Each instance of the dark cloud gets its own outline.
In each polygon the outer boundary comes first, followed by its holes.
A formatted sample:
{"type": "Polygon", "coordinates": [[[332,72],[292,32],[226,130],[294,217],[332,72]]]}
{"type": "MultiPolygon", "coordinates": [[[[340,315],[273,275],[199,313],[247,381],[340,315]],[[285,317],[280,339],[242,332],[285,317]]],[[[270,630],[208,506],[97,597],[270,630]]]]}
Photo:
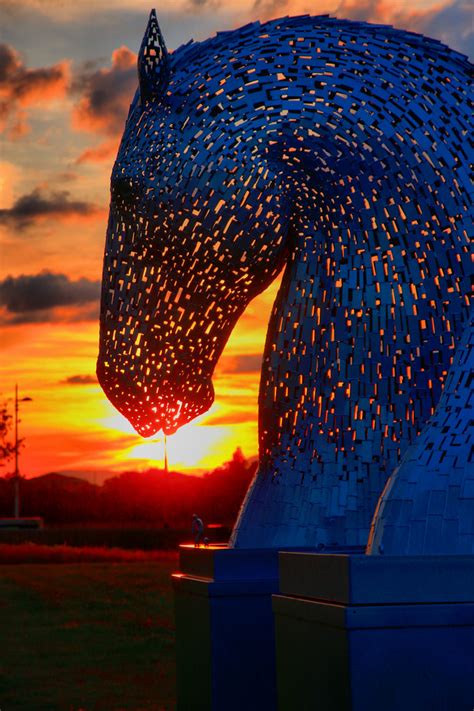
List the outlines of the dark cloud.
{"type": "Polygon", "coordinates": [[[99,301],[91,305],[73,306],[48,309],[42,309],[35,311],[28,311],[17,313],[11,313],[5,308],[0,307],[0,325],[5,327],[49,323],[65,323],[69,324],[74,323],[97,322],[99,318],[99,301]]]}
{"type": "MultiPolygon", "coordinates": [[[[415,6],[411,9],[398,10],[396,4],[391,5],[382,0],[341,0],[333,14],[337,17],[375,23],[390,24],[398,28],[420,33],[428,37],[440,40],[454,50],[461,52],[472,58],[474,57],[474,31],[472,3],[461,0],[457,0],[442,5],[438,4],[431,8],[420,10],[415,6]]],[[[256,0],[259,2],[267,0],[256,0]]]]}
{"type": "Polygon", "coordinates": [[[98,132],[104,135],[118,137],[122,133],[128,110],[138,84],[136,62],[136,56],[128,47],[122,46],[112,52],[112,64],[110,68],[94,69],[83,69],[75,79],[72,89],[73,93],[79,97],[73,112],[73,124],[75,128],[83,131],[98,132]]]}
{"type": "Polygon", "coordinates": [[[18,318],[27,317],[28,322],[37,320],[44,321],[43,312],[59,307],[74,306],[83,306],[99,300],[100,292],[100,281],[94,281],[84,278],[73,281],[66,275],[45,271],[34,275],[21,275],[17,277],[9,276],[0,283],[0,305],[9,314],[18,315],[14,323],[19,323],[18,318]],[[39,318],[34,318],[37,311],[39,318]]]}
{"type": "Polygon", "coordinates": [[[95,375],[75,375],[67,377],[64,381],[60,381],[60,384],[77,385],[97,384],[97,379],[95,375]]]}
{"type": "Polygon", "coordinates": [[[474,9],[472,3],[459,0],[458,1],[432,10],[425,13],[415,14],[410,18],[410,28],[427,36],[439,39],[452,48],[465,54],[474,60],[474,9]]]}
{"type": "Polygon", "coordinates": [[[59,173],[56,177],[57,181],[62,182],[60,183],[69,182],[73,182],[77,181],[79,177],[77,173],[75,173],[72,171],[67,171],[59,173]]]}
{"type": "Polygon", "coordinates": [[[214,10],[222,5],[221,0],[188,0],[188,6],[191,11],[196,10],[210,10],[210,9],[214,10]]]}
{"type": "Polygon", "coordinates": [[[356,21],[381,23],[385,22],[382,16],[388,5],[384,5],[384,0],[341,0],[334,13],[335,16],[339,18],[356,20],[356,21]]]}
{"type": "Polygon", "coordinates": [[[130,105],[138,84],[136,62],[136,55],[123,45],[112,52],[112,67],[99,69],[93,64],[84,65],[73,83],[72,91],[78,98],[72,114],[73,127],[77,130],[99,134],[107,137],[105,141],[84,151],[76,160],[76,164],[110,161],[116,153],[130,105]]]}
{"type": "Polygon", "coordinates": [[[13,314],[4,308],[0,307],[0,326],[17,326],[34,324],[49,323],[58,320],[54,311],[48,310],[41,310],[30,312],[15,313],[13,314]]]}
{"type": "Polygon", "coordinates": [[[10,209],[0,209],[0,224],[12,224],[20,230],[25,228],[40,219],[51,217],[59,218],[78,217],[93,217],[100,213],[99,207],[85,201],[71,199],[69,191],[54,191],[47,193],[38,187],[30,193],[20,197],[10,209]]]}
{"type": "Polygon", "coordinates": [[[29,69],[24,64],[19,53],[11,46],[5,43],[0,45],[0,131],[4,131],[12,138],[18,138],[29,130],[27,120],[26,107],[42,104],[62,98],[66,93],[69,83],[69,61],[63,61],[49,67],[29,69]]]}
{"type": "Polygon", "coordinates": [[[246,354],[242,355],[225,358],[221,369],[223,373],[251,373],[260,372],[262,364],[262,354],[246,354]]]}
{"type": "Polygon", "coordinates": [[[254,0],[252,11],[257,12],[259,19],[264,20],[276,17],[284,13],[290,3],[290,0],[254,0]]]}
{"type": "Polygon", "coordinates": [[[237,361],[235,369],[235,372],[244,372],[248,373],[255,372],[260,372],[262,365],[262,354],[250,354],[246,355],[242,355],[237,357],[237,361]]]}

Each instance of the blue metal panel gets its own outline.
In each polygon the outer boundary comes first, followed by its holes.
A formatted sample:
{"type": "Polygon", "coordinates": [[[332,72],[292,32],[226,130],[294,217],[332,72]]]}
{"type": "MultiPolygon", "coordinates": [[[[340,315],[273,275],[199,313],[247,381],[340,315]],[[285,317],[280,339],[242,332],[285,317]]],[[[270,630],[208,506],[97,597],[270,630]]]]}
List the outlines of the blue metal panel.
{"type": "MultiPolygon", "coordinates": [[[[472,193],[468,173],[471,129],[469,62],[437,41],[387,27],[320,17],[285,18],[224,33],[198,44],[191,43],[168,55],[153,13],[139,58],[140,89],[133,103],[112,175],[110,219],[105,253],[98,376],[106,394],[144,437],[162,429],[168,434],[208,409],[213,401],[212,372],[234,325],[251,299],[269,285],[285,264],[287,269],[271,316],[263,361],[259,405],[259,472],[242,510],[231,542],[239,548],[365,543],[377,500],[387,480],[434,413],[468,317],[468,256],[472,222],[472,193]]],[[[413,518],[414,534],[406,535],[425,486],[410,487],[420,479],[439,487],[433,467],[446,468],[444,492],[464,478],[468,460],[464,409],[471,405],[465,396],[441,413],[430,439],[432,458],[424,458],[428,440],[419,439],[417,476],[398,474],[409,494],[392,487],[385,494],[413,506],[395,505],[398,519],[386,519],[392,550],[430,550],[429,538],[413,518]]],[[[426,514],[425,529],[455,552],[453,526],[440,514],[426,514]]],[[[459,497],[456,516],[474,517],[470,483],[459,497]]],[[[388,546],[382,524],[376,524],[375,551],[388,546]]],[[[458,527],[459,543],[465,551],[470,531],[458,527]]]]}

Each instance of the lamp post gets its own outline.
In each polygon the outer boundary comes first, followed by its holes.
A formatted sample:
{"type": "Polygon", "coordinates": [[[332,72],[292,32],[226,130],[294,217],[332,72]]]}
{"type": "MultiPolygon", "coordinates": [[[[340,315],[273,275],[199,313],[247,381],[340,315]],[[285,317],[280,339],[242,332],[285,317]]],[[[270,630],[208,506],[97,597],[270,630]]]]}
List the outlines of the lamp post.
{"type": "Polygon", "coordinates": [[[20,509],[20,490],[19,483],[20,479],[19,466],[19,449],[18,426],[19,422],[18,415],[20,402],[29,402],[33,400],[30,397],[18,398],[18,386],[16,383],[15,388],[15,405],[14,409],[15,413],[14,421],[15,427],[15,460],[14,483],[14,518],[18,520],[20,509]]]}
{"type": "Polygon", "coordinates": [[[168,436],[164,435],[164,470],[165,474],[168,474],[168,463],[167,444],[167,437],[168,436]]]}

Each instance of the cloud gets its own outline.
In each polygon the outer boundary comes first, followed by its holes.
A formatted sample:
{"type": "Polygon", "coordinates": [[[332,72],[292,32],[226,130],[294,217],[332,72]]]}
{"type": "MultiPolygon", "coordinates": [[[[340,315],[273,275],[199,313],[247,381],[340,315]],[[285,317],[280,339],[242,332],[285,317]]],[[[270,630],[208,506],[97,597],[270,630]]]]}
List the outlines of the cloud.
{"type": "MultiPolygon", "coordinates": [[[[153,3],[148,0],[113,0],[113,14],[111,10],[111,4],[105,0],[81,0],[75,3],[62,0],[17,0],[0,0],[0,9],[4,14],[16,19],[19,16],[24,16],[27,12],[50,19],[52,21],[70,24],[74,23],[78,24],[84,18],[88,19],[92,16],[101,15],[107,12],[113,17],[109,19],[109,23],[114,21],[114,13],[118,15],[127,15],[133,12],[138,14],[141,18],[145,17],[145,23],[153,3]]],[[[174,0],[171,8],[160,8],[157,4],[157,9],[160,15],[173,13],[182,14],[190,4],[190,0],[174,0]]],[[[194,4],[210,2],[217,5],[224,4],[236,4],[237,0],[195,0],[194,4]]]]}
{"type": "Polygon", "coordinates": [[[73,110],[72,119],[74,128],[78,130],[99,133],[108,136],[118,137],[122,133],[130,104],[133,98],[137,85],[136,55],[125,45],[112,52],[112,67],[93,70],[85,70],[77,76],[73,84],[73,92],[79,95],[79,99],[73,110]]]}
{"type": "Polygon", "coordinates": [[[59,173],[56,177],[57,181],[62,182],[60,183],[69,182],[76,182],[79,178],[78,174],[72,171],[66,171],[59,173]]]}
{"type": "Polygon", "coordinates": [[[205,422],[205,426],[227,426],[243,424],[255,421],[255,409],[229,409],[229,410],[206,417],[205,422]]]}
{"type": "Polygon", "coordinates": [[[342,0],[336,8],[333,14],[339,18],[355,20],[365,22],[390,22],[391,6],[383,0],[342,0]]]}
{"type": "Polygon", "coordinates": [[[474,32],[473,9],[472,4],[462,0],[458,1],[439,6],[427,12],[406,14],[406,22],[410,24],[410,28],[427,36],[437,38],[454,49],[465,54],[474,60],[474,32]]]}
{"type": "Polygon", "coordinates": [[[287,10],[288,6],[291,5],[291,0],[255,0],[251,11],[257,12],[259,18],[266,19],[277,17],[287,10]]]}
{"type": "Polygon", "coordinates": [[[20,180],[21,173],[18,167],[12,163],[7,161],[0,161],[0,209],[5,209],[10,208],[14,201],[14,197],[17,185],[20,180]]]}
{"type": "Polygon", "coordinates": [[[247,354],[236,356],[231,356],[225,357],[221,369],[221,373],[253,373],[260,372],[262,365],[262,356],[261,352],[256,354],[247,354]]]}
{"type": "Polygon", "coordinates": [[[44,271],[35,275],[21,275],[17,277],[9,276],[0,283],[0,305],[5,306],[8,311],[15,313],[53,308],[59,306],[65,306],[82,304],[97,300],[100,293],[100,281],[92,281],[83,277],[72,282],[67,275],[44,271]]]}
{"type": "Polygon", "coordinates": [[[236,372],[243,372],[247,373],[256,372],[260,373],[262,365],[262,353],[252,354],[238,356],[237,363],[236,372]]]}
{"type": "Polygon", "coordinates": [[[83,375],[77,374],[79,375],[73,375],[68,377],[60,382],[60,384],[73,385],[78,385],[97,384],[97,379],[95,375],[83,375]]]}
{"type": "Polygon", "coordinates": [[[192,11],[206,10],[219,8],[222,4],[221,0],[188,0],[188,9],[192,11]]]}
{"type": "Polygon", "coordinates": [[[463,0],[438,4],[433,7],[425,9],[399,9],[396,3],[391,3],[384,0],[342,0],[337,7],[333,14],[337,17],[375,23],[391,24],[398,28],[419,33],[441,41],[450,47],[473,58],[474,54],[474,30],[472,4],[463,0]]]}
{"type": "Polygon", "coordinates": [[[73,281],[66,275],[44,271],[38,274],[31,275],[9,276],[0,282],[0,306],[2,310],[0,321],[5,325],[17,325],[27,323],[38,323],[50,321],[65,321],[88,320],[97,318],[100,289],[100,282],[82,278],[73,281]]]}
{"type": "Polygon", "coordinates": [[[22,230],[39,220],[47,218],[54,218],[58,219],[93,217],[100,215],[103,211],[91,203],[80,200],[71,200],[69,191],[54,191],[47,193],[41,188],[36,188],[30,193],[19,197],[10,208],[0,210],[0,224],[14,225],[17,229],[22,230]]]}
{"type": "Polygon", "coordinates": [[[0,132],[5,132],[10,138],[17,139],[29,131],[28,118],[26,107],[42,105],[63,98],[66,94],[70,80],[70,67],[69,62],[65,60],[48,67],[30,69],[25,66],[20,55],[13,47],[5,43],[0,45],[0,132]]]}
{"type": "Polygon", "coordinates": [[[106,140],[96,146],[84,150],[76,160],[76,164],[93,163],[102,163],[110,160],[115,156],[131,102],[138,84],[136,63],[137,59],[135,54],[124,45],[112,52],[111,67],[98,69],[93,66],[85,66],[73,83],[72,92],[79,97],[72,111],[72,124],[74,129],[106,136],[106,140]]]}
{"type": "Polygon", "coordinates": [[[100,163],[111,160],[117,154],[118,140],[116,139],[110,139],[112,140],[107,140],[95,147],[87,149],[81,153],[75,162],[78,165],[89,163],[100,163]]]}

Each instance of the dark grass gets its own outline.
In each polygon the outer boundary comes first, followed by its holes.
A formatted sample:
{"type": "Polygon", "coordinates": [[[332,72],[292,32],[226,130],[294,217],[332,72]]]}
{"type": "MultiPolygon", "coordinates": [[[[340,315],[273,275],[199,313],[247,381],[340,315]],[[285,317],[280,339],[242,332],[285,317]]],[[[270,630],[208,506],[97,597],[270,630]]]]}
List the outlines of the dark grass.
{"type": "Polygon", "coordinates": [[[112,563],[16,564],[0,564],[0,711],[83,711],[100,710],[167,711],[175,708],[174,623],[170,574],[177,569],[177,556],[165,553],[160,560],[112,563]]]}
{"type": "MultiPolygon", "coordinates": [[[[124,525],[120,526],[108,525],[99,526],[91,525],[83,525],[81,526],[70,526],[46,527],[40,530],[0,530],[0,544],[7,545],[16,545],[29,542],[41,545],[68,545],[76,547],[116,547],[124,549],[157,550],[175,550],[180,543],[190,539],[190,526],[184,530],[158,528],[154,527],[132,526],[124,525]]],[[[224,537],[229,529],[225,529],[224,537]]]]}
{"type": "Polygon", "coordinates": [[[166,560],[175,561],[178,555],[173,551],[147,550],[126,550],[119,548],[111,548],[95,546],[86,546],[78,547],[66,545],[45,545],[29,542],[18,544],[0,544],[0,565],[11,564],[40,563],[75,563],[90,562],[129,563],[135,562],[156,561],[162,563],[166,560]]]}
{"type": "MultiPolygon", "coordinates": [[[[0,546],[31,543],[50,546],[65,545],[76,547],[92,547],[119,548],[125,550],[134,550],[139,549],[143,551],[160,550],[170,550],[175,551],[180,543],[190,542],[191,532],[190,526],[184,529],[166,529],[150,526],[124,524],[120,525],[106,524],[101,526],[85,524],[84,525],[48,527],[41,530],[0,530],[0,546]]],[[[218,542],[227,541],[231,532],[231,527],[219,526],[215,528],[208,525],[205,531],[211,542],[218,542]]]]}

